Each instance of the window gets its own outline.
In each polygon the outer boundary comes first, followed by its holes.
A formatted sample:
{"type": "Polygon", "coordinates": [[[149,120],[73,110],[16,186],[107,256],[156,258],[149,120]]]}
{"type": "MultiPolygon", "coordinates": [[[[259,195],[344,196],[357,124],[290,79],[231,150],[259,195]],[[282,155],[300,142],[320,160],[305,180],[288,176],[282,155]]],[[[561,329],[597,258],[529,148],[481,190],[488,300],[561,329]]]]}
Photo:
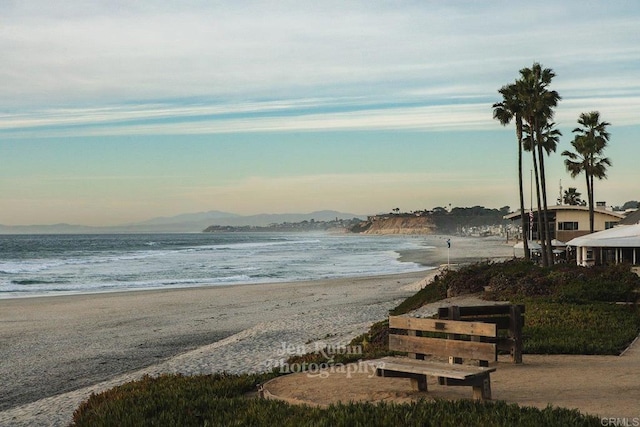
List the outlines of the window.
{"type": "Polygon", "coordinates": [[[578,222],[559,222],[558,225],[558,230],[570,231],[574,230],[578,230],[578,222]]]}

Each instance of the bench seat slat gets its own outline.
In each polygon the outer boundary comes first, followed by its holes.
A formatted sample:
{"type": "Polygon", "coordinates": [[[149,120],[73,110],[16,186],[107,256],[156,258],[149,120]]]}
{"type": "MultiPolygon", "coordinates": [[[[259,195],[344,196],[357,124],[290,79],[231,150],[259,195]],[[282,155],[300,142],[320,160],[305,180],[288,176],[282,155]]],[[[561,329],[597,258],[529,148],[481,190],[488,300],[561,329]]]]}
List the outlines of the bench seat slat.
{"type": "Polygon", "coordinates": [[[368,361],[367,363],[381,370],[385,370],[420,374],[450,378],[462,380],[467,380],[479,376],[485,375],[496,370],[496,367],[481,367],[430,361],[419,360],[401,357],[386,357],[384,358],[368,361]]]}

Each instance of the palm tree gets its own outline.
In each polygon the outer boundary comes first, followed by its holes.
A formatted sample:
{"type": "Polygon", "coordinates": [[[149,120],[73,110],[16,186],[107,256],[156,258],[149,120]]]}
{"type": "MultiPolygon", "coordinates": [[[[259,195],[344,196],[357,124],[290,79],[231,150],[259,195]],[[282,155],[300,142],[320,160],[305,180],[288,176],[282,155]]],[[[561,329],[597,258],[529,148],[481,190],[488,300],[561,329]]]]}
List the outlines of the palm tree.
{"type": "Polygon", "coordinates": [[[493,104],[493,118],[497,120],[504,126],[515,120],[517,142],[518,146],[518,172],[519,198],[525,259],[530,261],[530,254],[528,246],[528,239],[531,237],[526,235],[527,223],[524,213],[524,193],[523,189],[522,156],[523,147],[522,143],[523,137],[522,103],[518,97],[518,90],[517,83],[503,86],[498,92],[502,95],[502,101],[493,104]]]}
{"type": "Polygon", "coordinates": [[[523,117],[527,125],[528,134],[536,178],[536,191],[538,207],[538,217],[539,229],[542,233],[541,240],[543,252],[543,266],[553,262],[551,239],[551,234],[548,228],[548,209],[546,189],[546,181],[543,150],[548,154],[555,150],[560,132],[553,129],[554,125],[552,121],[554,113],[553,109],[561,98],[557,92],[547,89],[555,75],[552,69],[544,68],[538,63],[534,63],[531,68],[520,69],[521,81],[519,96],[524,106],[523,117]]]}
{"type": "Polygon", "coordinates": [[[574,187],[570,187],[564,191],[562,198],[558,200],[559,203],[563,203],[567,205],[574,206],[583,206],[587,204],[581,200],[581,193],[576,190],[578,189],[574,187]]]}
{"type": "Polygon", "coordinates": [[[602,179],[606,178],[607,167],[611,166],[611,161],[608,157],[603,157],[602,153],[608,144],[610,135],[606,128],[611,124],[604,121],[600,122],[600,114],[597,110],[587,113],[582,113],[578,120],[578,124],[582,126],[574,129],[573,131],[576,135],[571,143],[574,148],[575,153],[570,152],[565,150],[561,155],[567,157],[564,162],[573,179],[584,171],[586,180],[589,211],[590,232],[594,233],[594,178],[602,179]]]}
{"type": "Polygon", "coordinates": [[[546,122],[539,131],[541,139],[541,145],[547,155],[550,155],[551,153],[556,151],[559,141],[559,137],[563,135],[559,130],[555,128],[556,124],[553,122],[546,122]]]}

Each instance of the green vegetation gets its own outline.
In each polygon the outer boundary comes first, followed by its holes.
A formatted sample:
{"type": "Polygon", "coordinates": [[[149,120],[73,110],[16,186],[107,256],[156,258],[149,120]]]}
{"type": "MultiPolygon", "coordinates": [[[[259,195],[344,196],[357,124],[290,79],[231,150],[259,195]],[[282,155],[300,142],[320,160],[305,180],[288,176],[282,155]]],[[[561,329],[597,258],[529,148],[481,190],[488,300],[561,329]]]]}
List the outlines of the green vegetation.
{"type": "Polygon", "coordinates": [[[602,354],[619,355],[640,332],[640,312],[637,308],[631,309],[626,307],[604,303],[582,304],[561,304],[563,303],[526,301],[526,317],[524,332],[524,352],[538,354],[578,354],[591,355],[602,354]]]}
{"type": "Polygon", "coordinates": [[[508,214],[510,210],[509,206],[505,206],[499,209],[492,209],[479,206],[471,207],[455,207],[448,211],[444,208],[436,207],[431,211],[430,216],[437,228],[439,232],[446,232],[450,233],[459,232],[461,229],[504,224],[508,222],[503,217],[508,214]]]}
{"type": "Polygon", "coordinates": [[[408,298],[395,308],[389,311],[391,315],[400,315],[419,308],[426,304],[441,300],[447,297],[447,282],[440,280],[439,276],[435,276],[433,281],[430,285],[425,287],[412,296],[408,298]]]}
{"type": "Polygon", "coordinates": [[[93,395],[75,411],[73,426],[136,426],[140,425],[221,426],[352,426],[458,426],[462,425],[521,426],[599,426],[598,417],[582,415],[576,410],[549,407],[543,410],[500,402],[479,402],[467,400],[451,401],[438,400],[433,402],[423,401],[410,404],[370,403],[358,403],[333,405],[327,408],[315,408],[247,396],[266,376],[254,375],[243,375],[239,376],[221,375],[186,377],[165,375],[157,378],[146,377],[138,381],[128,383],[97,395],[93,395]]]}
{"type": "Polygon", "coordinates": [[[563,195],[557,199],[557,204],[563,204],[573,206],[586,206],[586,201],[581,200],[581,193],[577,191],[577,187],[570,187],[566,190],[565,190],[563,195]]]}
{"type": "MultiPolygon", "coordinates": [[[[188,377],[177,375],[166,375],[155,378],[147,377],[92,396],[77,409],[74,415],[74,426],[194,425],[313,426],[351,425],[360,426],[378,425],[453,426],[463,425],[530,426],[546,425],[581,426],[600,426],[599,418],[581,414],[577,411],[550,407],[543,410],[499,402],[451,401],[422,401],[410,404],[368,403],[339,404],[324,408],[315,408],[256,398],[256,386],[279,374],[275,371],[260,375],[232,375],[222,374],[188,377]]],[[[447,291],[457,295],[480,292],[488,299],[505,300],[526,304],[524,343],[525,353],[582,354],[618,354],[640,333],[640,311],[637,306],[640,278],[624,266],[584,268],[564,264],[544,268],[525,261],[511,261],[497,264],[485,263],[475,264],[456,271],[449,271],[390,312],[402,314],[446,296],[447,291]]],[[[349,346],[361,346],[364,354],[335,354],[330,362],[322,352],[289,358],[288,363],[348,363],[361,359],[381,357],[388,354],[388,320],[373,324],[369,332],[353,339],[349,346]]]]}
{"type": "MultiPolygon", "coordinates": [[[[480,293],[488,300],[506,300],[526,306],[524,334],[524,352],[542,354],[620,354],[640,332],[640,310],[637,304],[640,294],[640,278],[624,265],[584,268],[569,264],[560,264],[545,268],[526,261],[511,261],[502,263],[481,263],[468,266],[458,271],[448,272],[436,282],[439,289],[445,288],[453,295],[480,293]]],[[[414,305],[406,306],[406,301],[391,312],[398,314],[410,311],[414,305]]]]}
{"type": "MultiPolygon", "coordinates": [[[[449,271],[435,278],[433,283],[407,299],[390,311],[391,316],[405,314],[424,305],[445,298],[448,291],[451,295],[480,294],[487,300],[508,301],[526,306],[524,334],[524,352],[530,354],[620,354],[640,332],[640,310],[637,304],[640,294],[640,278],[624,265],[602,267],[584,268],[568,264],[560,264],[545,268],[530,262],[514,260],[502,263],[479,263],[467,266],[457,271],[449,271]]],[[[375,324],[368,333],[354,339],[349,345],[360,345],[364,342],[362,359],[375,358],[390,354],[386,349],[388,342],[388,321],[383,321],[375,324]]],[[[316,355],[306,355],[301,359],[293,358],[291,362],[327,362],[316,355]]],[[[334,362],[349,363],[346,359],[336,358],[334,362]]]]}

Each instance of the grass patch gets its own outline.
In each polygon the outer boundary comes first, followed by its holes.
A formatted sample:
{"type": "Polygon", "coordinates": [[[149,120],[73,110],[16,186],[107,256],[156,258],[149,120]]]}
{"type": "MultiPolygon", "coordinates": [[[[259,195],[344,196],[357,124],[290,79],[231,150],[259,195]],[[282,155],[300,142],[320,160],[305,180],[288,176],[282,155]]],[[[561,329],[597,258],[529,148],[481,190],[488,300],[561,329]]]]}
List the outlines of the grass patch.
{"type": "Polygon", "coordinates": [[[500,402],[479,402],[468,400],[451,401],[439,400],[434,402],[424,401],[408,404],[372,403],[354,403],[333,405],[327,408],[313,408],[306,406],[291,405],[284,402],[246,397],[246,393],[254,389],[256,384],[264,380],[265,376],[253,375],[221,375],[188,377],[172,375],[166,375],[155,378],[146,377],[138,381],[125,384],[100,394],[93,395],[76,410],[72,426],[136,426],[140,425],[221,426],[369,426],[457,426],[464,425],[509,426],[600,426],[599,418],[582,414],[575,410],[556,408],[539,409],[500,402]]]}
{"type": "Polygon", "coordinates": [[[595,355],[618,355],[640,334],[640,311],[637,307],[598,302],[589,304],[571,304],[530,300],[522,302],[526,305],[526,321],[523,330],[524,345],[523,352],[531,354],[572,354],[595,355]]]}

